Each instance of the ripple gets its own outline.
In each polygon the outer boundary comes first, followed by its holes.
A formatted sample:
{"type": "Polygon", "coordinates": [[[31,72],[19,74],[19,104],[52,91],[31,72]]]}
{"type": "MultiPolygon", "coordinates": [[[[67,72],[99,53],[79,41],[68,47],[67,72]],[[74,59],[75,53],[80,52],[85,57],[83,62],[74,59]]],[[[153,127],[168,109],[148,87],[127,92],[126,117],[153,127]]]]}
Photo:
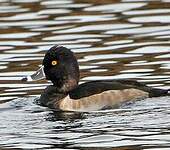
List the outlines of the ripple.
{"type": "Polygon", "coordinates": [[[80,66],[80,70],[85,70],[89,69],[98,68],[98,66],[81,66],[80,64],[79,68],[80,66]]]}
{"type": "MultiPolygon", "coordinates": [[[[20,89],[21,88],[37,87],[44,87],[48,85],[49,84],[32,84],[34,83],[30,84],[32,85],[24,83],[22,84],[17,84],[11,83],[13,84],[1,84],[0,86],[1,88],[5,87],[9,87],[10,86],[11,88],[15,88],[13,89],[9,89],[4,91],[9,92],[12,90],[14,91],[15,90],[18,88],[20,89]]],[[[20,76],[20,78],[21,78],[21,77],[20,76]]]]}
{"type": "Polygon", "coordinates": [[[109,13],[114,12],[121,12],[129,10],[136,8],[139,8],[144,6],[148,4],[146,3],[121,3],[117,4],[110,4],[95,6],[90,7],[86,8],[85,7],[85,11],[97,11],[108,12],[106,13],[111,12],[109,13]]]}
{"type": "MultiPolygon", "coordinates": [[[[159,150],[161,149],[159,148],[148,148],[146,149],[143,150],[159,150]]],[[[160,148],[163,150],[168,150],[170,148],[162,148],[164,147],[160,148]]]]}
{"type": "Polygon", "coordinates": [[[101,21],[115,20],[116,18],[115,19],[114,15],[82,15],[80,16],[68,16],[60,17],[56,17],[55,20],[62,21],[68,21],[73,23],[84,22],[91,22],[98,21],[96,22],[101,21]]]}
{"type": "Polygon", "coordinates": [[[105,42],[104,45],[115,45],[122,44],[133,43],[135,41],[131,40],[118,40],[120,41],[115,41],[105,42]]]}
{"type": "Polygon", "coordinates": [[[151,75],[149,76],[143,77],[143,79],[166,79],[170,77],[170,76],[164,75],[157,75],[153,76],[151,75]]]}
{"type": "Polygon", "coordinates": [[[138,17],[134,17],[129,19],[130,22],[139,23],[153,22],[168,23],[170,22],[170,15],[162,15],[164,16],[158,15],[159,16],[154,15],[156,16],[152,16],[138,17]]]}
{"type": "Polygon", "coordinates": [[[14,2],[19,3],[28,3],[39,2],[39,0],[29,0],[28,2],[20,0],[13,0],[14,2]]]}
{"type": "Polygon", "coordinates": [[[71,1],[64,0],[62,1],[45,1],[41,2],[41,5],[48,5],[46,6],[52,5],[56,5],[63,4],[61,5],[65,4],[69,4],[73,2],[71,1]]]}
{"type": "Polygon", "coordinates": [[[4,34],[0,34],[0,39],[5,39],[3,38],[12,39],[21,39],[19,38],[23,39],[21,38],[27,38],[32,37],[38,35],[40,35],[40,33],[36,32],[37,33],[33,32],[35,33],[31,32],[33,33],[29,32],[24,32],[20,33],[14,33],[4,34]]]}
{"type": "Polygon", "coordinates": [[[49,25],[53,25],[67,23],[66,21],[45,21],[41,20],[43,21],[39,20],[41,21],[35,20],[36,21],[33,20],[31,21],[25,21],[13,22],[11,25],[11,22],[4,21],[0,23],[0,27],[5,27],[3,26],[9,27],[24,26],[24,27],[29,26],[31,26],[32,29],[32,26],[40,26],[44,25],[42,26],[49,25]]]}
{"type": "Polygon", "coordinates": [[[37,13],[40,15],[47,15],[56,14],[60,14],[71,13],[71,10],[65,9],[44,9],[46,10],[42,10],[37,13]]]}
{"type": "Polygon", "coordinates": [[[4,66],[0,66],[0,69],[6,69],[8,67],[4,66]]]}
{"type": "Polygon", "coordinates": [[[45,55],[39,54],[26,54],[22,53],[24,54],[17,54],[17,57],[16,54],[0,54],[1,60],[2,61],[20,61],[24,60],[24,62],[27,56],[27,60],[30,60],[43,59],[43,56],[45,55]]]}
{"type": "Polygon", "coordinates": [[[107,143],[108,141],[108,143],[113,141],[113,139],[117,140],[121,141],[120,140],[124,138],[123,136],[111,135],[106,135],[108,134],[104,135],[96,135],[95,137],[95,135],[87,137],[88,138],[76,139],[75,143],[87,144],[87,145],[91,143],[97,143],[95,145],[106,142],[107,143]]]}
{"type": "Polygon", "coordinates": [[[107,35],[103,35],[93,34],[69,34],[65,35],[58,35],[44,38],[43,40],[51,40],[49,41],[58,40],[73,40],[82,39],[95,38],[108,37],[107,35]]]}
{"type": "MultiPolygon", "coordinates": [[[[143,145],[148,145],[149,143],[154,145],[155,144],[159,144],[157,145],[162,144],[167,144],[168,142],[156,140],[151,141],[145,140],[140,141],[134,140],[136,141],[132,140],[128,140],[116,141],[116,140],[112,142],[97,143],[93,143],[89,144],[91,143],[85,144],[80,144],[84,147],[90,147],[95,148],[95,147],[99,148],[104,147],[102,148],[107,147],[112,147],[114,145],[116,147],[124,146],[128,145],[128,146],[143,145]]],[[[79,144],[78,145],[74,145],[74,146],[78,146],[79,144]]]]}
{"type": "Polygon", "coordinates": [[[94,70],[90,70],[90,72],[107,72],[109,70],[105,69],[92,69],[94,70]]]}
{"type": "Polygon", "coordinates": [[[55,27],[57,26],[51,27],[42,27],[31,29],[31,31],[51,31],[56,30],[54,31],[59,30],[70,28],[73,28],[74,26],[75,25],[70,26],[72,25],[68,26],[70,25],[62,25],[64,26],[61,26],[57,27],[59,26],[55,27]]]}
{"type": "Polygon", "coordinates": [[[27,93],[25,92],[13,92],[11,93],[6,93],[0,94],[0,96],[4,96],[17,95],[22,95],[27,93]]]}
{"type": "Polygon", "coordinates": [[[169,71],[170,67],[170,64],[166,63],[168,64],[163,64],[160,68],[164,69],[168,69],[169,71]]]}
{"type": "Polygon", "coordinates": [[[170,37],[170,36],[160,36],[156,37],[156,39],[169,39],[170,37]]]}
{"type": "Polygon", "coordinates": [[[130,64],[126,64],[126,66],[140,66],[147,65],[145,66],[154,65],[161,65],[170,63],[170,61],[165,61],[161,60],[163,61],[159,61],[147,62],[145,61],[137,63],[139,62],[137,62],[133,63],[133,62],[130,64]]]}
{"type": "Polygon", "coordinates": [[[119,29],[128,28],[141,26],[137,24],[106,24],[104,25],[89,25],[81,27],[77,27],[70,29],[62,30],[53,32],[56,33],[75,33],[80,32],[95,31],[104,31],[114,29],[114,30],[119,29]]]}
{"type": "Polygon", "coordinates": [[[169,9],[151,9],[147,10],[135,10],[123,12],[123,14],[128,15],[142,15],[155,14],[169,13],[170,11],[169,9]]]}
{"type": "Polygon", "coordinates": [[[136,55],[138,54],[133,55],[129,54],[104,54],[102,55],[89,55],[85,56],[83,60],[85,61],[96,60],[110,59],[113,58],[111,59],[122,58],[137,57],[142,56],[140,55],[136,55]]]}
{"type": "Polygon", "coordinates": [[[45,7],[50,8],[70,8],[68,9],[73,8],[71,9],[78,8],[82,8],[86,7],[91,6],[90,4],[82,3],[79,3],[75,4],[71,4],[63,5],[65,4],[61,5],[48,5],[45,7]]]}
{"type": "Polygon", "coordinates": [[[14,13],[19,12],[25,12],[29,10],[28,8],[20,8],[20,6],[11,6],[3,5],[5,6],[0,6],[0,13],[12,13],[16,12],[14,13]]]}
{"type": "Polygon", "coordinates": [[[124,70],[120,72],[123,73],[133,73],[140,72],[138,73],[143,72],[153,72],[155,70],[153,69],[131,69],[129,70],[124,70]]]}
{"type": "MultiPolygon", "coordinates": [[[[9,54],[17,54],[26,53],[28,54],[32,53],[30,54],[36,53],[42,51],[42,49],[36,48],[28,48],[26,49],[21,49],[13,50],[9,50],[4,53],[9,54]]],[[[36,56],[36,55],[35,54],[35,56],[36,56]]],[[[43,55],[42,54],[42,56],[43,56],[43,55]]]]}
{"type": "Polygon", "coordinates": [[[170,31],[169,30],[165,30],[165,32],[163,29],[162,31],[158,31],[150,33],[146,33],[142,35],[137,35],[134,37],[145,37],[152,36],[156,38],[167,37],[164,35],[170,35],[170,31]]]}
{"type": "Polygon", "coordinates": [[[165,55],[160,55],[155,58],[170,58],[170,54],[163,54],[165,55]]]}
{"type": "Polygon", "coordinates": [[[49,17],[44,15],[43,17],[42,15],[40,16],[39,17],[38,13],[34,13],[26,12],[28,13],[19,14],[9,17],[1,17],[0,20],[7,20],[11,21],[22,20],[28,20],[39,19],[45,18],[49,17]]]}
{"type": "Polygon", "coordinates": [[[128,53],[144,54],[158,53],[169,52],[170,52],[170,46],[145,46],[147,47],[138,48],[138,49],[127,52],[128,53]]]}
{"type": "MultiPolygon", "coordinates": [[[[141,79],[141,77],[144,78],[144,76],[150,75],[150,73],[135,73],[131,74],[123,74],[112,76],[92,76],[83,78],[82,80],[87,81],[93,80],[91,81],[96,80],[102,80],[117,79],[132,79],[140,77],[141,79]]],[[[168,76],[164,76],[164,78],[170,77],[168,76]]],[[[154,77],[158,79],[160,77],[154,77]]],[[[163,78],[161,75],[160,79],[162,77],[163,78]]]]}
{"type": "MultiPolygon", "coordinates": [[[[13,49],[13,47],[11,46],[0,46],[0,50],[6,50],[13,49]]],[[[1,33],[0,37],[2,35],[1,33]]]]}
{"type": "Polygon", "coordinates": [[[116,30],[106,31],[107,34],[144,34],[148,33],[159,32],[163,30],[169,30],[170,28],[170,26],[156,26],[152,27],[146,27],[132,28],[133,29],[129,28],[131,29],[116,30]]]}
{"type": "Polygon", "coordinates": [[[94,64],[98,65],[107,64],[113,64],[118,62],[116,61],[102,61],[100,60],[99,62],[91,63],[94,64]]]}

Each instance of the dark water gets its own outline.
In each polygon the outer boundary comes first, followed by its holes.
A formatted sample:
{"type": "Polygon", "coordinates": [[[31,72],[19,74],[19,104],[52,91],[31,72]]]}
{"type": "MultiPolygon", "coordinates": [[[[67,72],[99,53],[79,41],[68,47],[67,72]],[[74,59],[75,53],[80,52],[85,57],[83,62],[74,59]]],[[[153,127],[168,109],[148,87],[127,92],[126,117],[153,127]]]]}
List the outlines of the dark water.
{"type": "Polygon", "coordinates": [[[46,81],[23,83],[19,80],[24,76],[33,73],[40,65],[46,51],[54,44],[59,44],[70,48],[75,52],[79,62],[81,70],[81,82],[98,79],[113,79],[122,78],[135,79],[148,85],[168,89],[170,86],[170,0],[88,0],[0,0],[0,149],[55,149],[59,148],[64,149],[92,149],[94,148],[103,150],[107,149],[126,150],[132,149],[163,150],[170,150],[170,97],[166,97],[147,99],[122,106],[118,109],[87,113],[62,113],[54,112],[48,109],[35,104],[35,100],[40,94],[43,89],[50,83],[46,81]]]}

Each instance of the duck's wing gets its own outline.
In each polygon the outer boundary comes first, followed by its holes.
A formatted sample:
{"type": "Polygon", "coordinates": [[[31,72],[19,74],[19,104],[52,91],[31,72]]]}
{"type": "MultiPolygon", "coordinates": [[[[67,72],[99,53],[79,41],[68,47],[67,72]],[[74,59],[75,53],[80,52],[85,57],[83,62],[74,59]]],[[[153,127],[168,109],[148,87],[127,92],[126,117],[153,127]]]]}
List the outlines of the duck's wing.
{"type": "Polygon", "coordinates": [[[145,84],[132,80],[101,80],[99,81],[92,81],[81,84],[75,89],[70,92],[69,94],[72,99],[79,99],[81,98],[90,96],[101,93],[105,91],[114,90],[134,89],[137,89],[148,93],[149,97],[153,97],[165,95],[168,93],[168,90],[159,89],[146,86],[145,84]]]}

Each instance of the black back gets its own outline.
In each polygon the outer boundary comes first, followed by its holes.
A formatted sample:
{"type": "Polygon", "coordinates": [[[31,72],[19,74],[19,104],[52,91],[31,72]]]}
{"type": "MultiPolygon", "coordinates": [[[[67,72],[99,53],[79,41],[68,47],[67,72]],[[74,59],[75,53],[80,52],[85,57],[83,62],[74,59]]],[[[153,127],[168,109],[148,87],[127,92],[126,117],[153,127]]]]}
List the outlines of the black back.
{"type": "Polygon", "coordinates": [[[89,96],[96,94],[98,94],[105,91],[112,90],[119,90],[128,89],[132,88],[141,90],[147,92],[148,92],[150,97],[155,97],[160,96],[167,95],[168,91],[168,90],[159,89],[146,86],[145,84],[137,82],[138,81],[130,80],[101,80],[99,81],[93,81],[84,83],[80,85],[76,88],[73,90],[69,92],[70,97],[74,99],[78,99],[89,96]]]}

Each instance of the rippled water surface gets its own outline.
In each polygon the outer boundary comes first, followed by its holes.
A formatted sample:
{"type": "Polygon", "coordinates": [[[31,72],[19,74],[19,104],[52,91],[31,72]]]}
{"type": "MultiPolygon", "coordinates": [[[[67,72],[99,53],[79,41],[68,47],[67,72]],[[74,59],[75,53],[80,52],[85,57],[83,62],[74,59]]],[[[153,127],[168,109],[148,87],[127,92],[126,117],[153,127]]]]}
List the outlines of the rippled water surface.
{"type": "Polygon", "coordinates": [[[81,71],[81,82],[99,79],[135,79],[148,85],[168,89],[170,87],[170,1],[168,0],[103,0],[26,0],[0,0],[0,106],[0,149],[55,149],[59,148],[64,149],[90,149],[94,148],[123,150],[128,149],[166,150],[170,149],[170,97],[153,98],[147,99],[124,105],[117,109],[88,113],[77,113],[55,112],[47,108],[39,106],[35,103],[35,99],[41,94],[41,92],[50,82],[44,81],[24,83],[19,80],[24,76],[33,73],[41,64],[45,52],[52,46],[56,44],[62,45],[72,49],[75,52],[79,62],[81,71]]]}

